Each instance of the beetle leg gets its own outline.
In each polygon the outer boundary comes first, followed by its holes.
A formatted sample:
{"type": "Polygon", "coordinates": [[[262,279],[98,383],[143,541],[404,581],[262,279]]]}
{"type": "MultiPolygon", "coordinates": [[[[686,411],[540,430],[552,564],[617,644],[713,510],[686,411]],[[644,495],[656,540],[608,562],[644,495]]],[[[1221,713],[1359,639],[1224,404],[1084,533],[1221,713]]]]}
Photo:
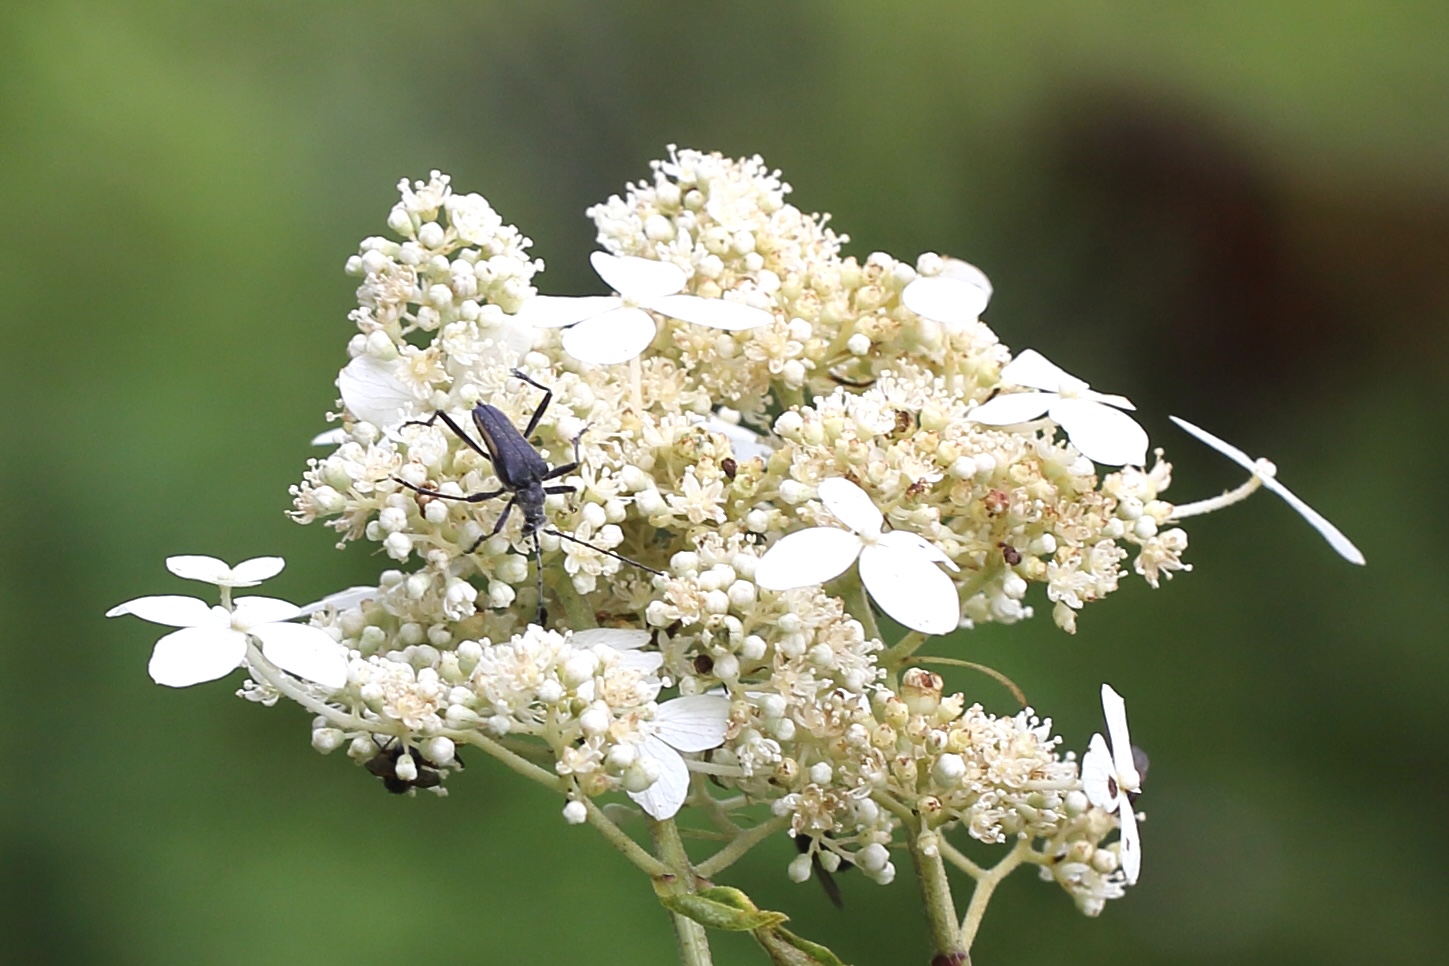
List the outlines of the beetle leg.
{"type": "Polygon", "coordinates": [[[417,425],[432,427],[439,418],[471,449],[491,463],[493,458],[487,451],[477,443],[449,416],[441,410],[436,410],[433,415],[426,420],[414,420],[403,423],[402,426],[417,425]]]}
{"type": "Polygon", "coordinates": [[[544,598],[543,565],[538,530],[532,532],[536,565],[537,578],[537,624],[541,629],[546,625],[547,615],[544,598]]]}
{"type": "Polygon", "coordinates": [[[546,494],[564,494],[571,495],[577,493],[577,488],[566,484],[556,485],[557,486],[544,487],[542,491],[546,494]]]}
{"type": "Polygon", "coordinates": [[[414,485],[397,477],[391,477],[394,481],[415,492],[431,497],[473,503],[478,503],[501,496],[507,490],[501,489],[464,495],[450,494],[428,489],[414,485]]]}
{"type": "Polygon", "coordinates": [[[548,472],[539,478],[541,480],[547,480],[554,479],[572,472],[578,468],[579,462],[572,462],[570,463],[557,466],[550,468],[548,472]]]}
{"type": "Polygon", "coordinates": [[[535,410],[522,434],[525,439],[531,437],[552,401],[553,394],[552,390],[535,381],[518,369],[512,369],[511,374],[532,386],[544,391],[545,395],[535,410]]]}

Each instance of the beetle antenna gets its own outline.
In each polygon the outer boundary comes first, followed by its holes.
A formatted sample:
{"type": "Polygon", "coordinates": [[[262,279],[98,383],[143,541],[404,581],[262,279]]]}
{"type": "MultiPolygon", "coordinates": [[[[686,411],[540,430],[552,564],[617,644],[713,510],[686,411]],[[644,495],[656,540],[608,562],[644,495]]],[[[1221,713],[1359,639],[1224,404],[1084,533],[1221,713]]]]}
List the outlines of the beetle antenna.
{"type": "Polygon", "coordinates": [[[658,576],[665,576],[664,572],[650,567],[632,559],[564,533],[556,529],[550,529],[543,532],[584,546],[618,560],[658,576]]]}

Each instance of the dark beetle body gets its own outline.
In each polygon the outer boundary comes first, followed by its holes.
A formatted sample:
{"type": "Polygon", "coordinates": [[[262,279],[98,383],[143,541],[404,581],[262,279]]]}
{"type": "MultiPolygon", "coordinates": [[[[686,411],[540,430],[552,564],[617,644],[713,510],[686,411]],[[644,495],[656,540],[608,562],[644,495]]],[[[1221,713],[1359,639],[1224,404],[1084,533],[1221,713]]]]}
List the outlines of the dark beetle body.
{"type": "Polygon", "coordinates": [[[482,536],[467,552],[472,552],[487,539],[501,531],[516,504],[524,517],[522,536],[531,537],[538,571],[538,622],[541,627],[545,622],[541,548],[538,537],[540,531],[577,543],[655,574],[659,572],[606,549],[594,546],[555,529],[546,529],[545,498],[552,494],[573,494],[574,488],[566,484],[544,485],[576,470],[579,464],[579,436],[573,440],[574,460],[552,468],[529,440],[552,400],[552,391],[515,368],[511,374],[545,393],[522,433],[500,409],[485,403],[478,403],[472,411],[472,419],[482,441],[482,447],[449,416],[440,410],[428,419],[415,423],[430,426],[440,419],[472,450],[490,462],[501,485],[499,489],[459,496],[419,487],[394,477],[403,486],[426,496],[475,503],[510,494],[508,501],[490,533],[482,536]]]}

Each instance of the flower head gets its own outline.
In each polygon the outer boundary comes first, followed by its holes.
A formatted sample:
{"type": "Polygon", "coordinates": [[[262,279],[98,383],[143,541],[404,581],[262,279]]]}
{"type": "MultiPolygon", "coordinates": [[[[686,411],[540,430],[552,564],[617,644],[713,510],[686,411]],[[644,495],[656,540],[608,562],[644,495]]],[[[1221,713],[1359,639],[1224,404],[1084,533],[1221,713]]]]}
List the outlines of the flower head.
{"type": "Polygon", "coordinates": [[[302,609],[286,601],[264,597],[245,597],[230,601],[230,587],[254,585],[280,571],[284,563],[280,557],[253,558],[231,568],[215,558],[200,556],[173,556],[167,560],[168,569],[179,576],[210,582],[222,588],[223,606],[211,607],[200,599],[176,595],[147,596],[124,602],[106,612],[107,617],[129,614],[160,624],[181,628],[157,640],[149,666],[150,675],[159,684],[180,688],[220,678],[245,663],[249,637],[259,641],[265,659],[280,668],[329,688],[341,688],[347,681],[346,656],[337,642],[322,629],[287,622],[304,614],[302,609]]]}
{"type": "Polygon", "coordinates": [[[1085,792],[1090,802],[1107,811],[1117,813],[1120,824],[1120,864],[1129,885],[1137,883],[1141,865],[1140,844],[1131,796],[1141,790],[1141,777],[1135,764],[1125,713],[1125,701],[1105,682],[1102,686],[1102,702],[1111,742],[1110,749],[1100,733],[1093,735],[1087,752],[1082,758],[1082,779],[1085,792]]]}
{"type": "Polygon", "coordinates": [[[578,360],[601,365],[620,363],[636,357],[651,343],[657,330],[648,310],[680,320],[730,331],[754,328],[774,320],[770,312],[732,301],[681,294],[690,276],[676,264],[640,257],[594,252],[590,260],[598,275],[619,294],[615,296],[537,296],[525,303],[516,316],[520,319],[545,328],[564,327],[563,347],[578,360]]]}
{"type": "Polygon", "coordinates": [[[1007,426],[1030,421],[1045,415],[1062,427],[1073,445],[1093,462],[1114,466],[1146,464],[1148,436],[1138,423],[1120,410],[1136,408],[1125,397],[1098,393],[1090,389],[1087,383],[1062,370],[1035,350],[1026,349],[1001,370],[1001,383],[1029,387],[1040,391],[999,395],[974,409],[969,418],[984,425],[1007,426]]]}
{"type": "Polygon", "coordinates": [[[822,583],[842,574],[858,557],[860,577],[867,590],[887,614],[905,626],[924,633],[941,634],[955,630],[960,620],[960,606],[953,580],[935,565],[942,562],[954,571],[958,568],[946,555],[918,534],[900,530],[882,531],[884,517],[865,492],[849,480],[837,477],[823,480],[816,491],[828,510],[851,529],[818,526],[786,535],[761,558],[754,577],[761,588],[780,591],[822,583]]]}

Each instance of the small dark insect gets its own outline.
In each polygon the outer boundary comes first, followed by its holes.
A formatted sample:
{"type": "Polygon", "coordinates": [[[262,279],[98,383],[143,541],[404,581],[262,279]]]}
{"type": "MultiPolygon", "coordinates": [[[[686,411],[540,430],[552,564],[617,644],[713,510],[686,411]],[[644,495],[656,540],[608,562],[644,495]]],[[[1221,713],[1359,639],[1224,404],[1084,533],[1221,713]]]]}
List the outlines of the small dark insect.
{"type": "Polygon", "coordinates": [[[727,457],[721,460],[720,465],[721,470],[727,480],[734,480],[738,470],[738,463],[732,458],[727,457]]]}
{"type": "MultiPolygon", "coordinates": [[[[820,861],[818,851],[811,856],[812,870],[833,905],[838,909],[843,909],[843,899],[839,886],[832,873],[826,870],[820,861]]],[[[798,834],[793,837],[797,850],[801,855],[810,852],[813,841],[809,835],[798,834]]],[[[842,859],[837,871],[843,873],[853,868],[854,864],[848,860],[842,859]]]]}
{"type": "Polygon", "coordinates": [[[998,544],[1002,551],[1003,558],[1008,566],[1015,566],[1021,563],[1022,556],[1019,550],[1009,544],[1003,543],[998,544]]]}
{"type": "Polygon", "coordinates": [[[701,675],[707,675],[711,673],[714,666],[714,662],[711,656],[704,654],[699,654],[693,660],[693,666],[696,672],[701,675]]]}
{"type": "MultiPolygon", "coordinates": [[[[371,774],[381,779],[388,792],[395,794],[403,794],[415,788],[433,788],[442,785],[443,777],[438,770],[441,766],[429,760],[417,749],[409,749],[400,743],[395,743],[380,750],[377,755],[367,761],[364,766],[371,774]],[[405,752],[412,758],[416,767],[416,777],[411,779],[401,778],[397,772],[397,765],[405,752]]],[[[462,768],[461,759],[454,759],[453,767],[462,768]]]]}
{"type": "Polygon", "coordinates": [[[574,461],[552,468],[529,440],[552,401],[552,391],[515,368],[511,374],[545,393],[521,434],[501,410],[481,402],[472,410],[472,420],[482,440],[482,446],[441,409],[427,419],[403,424],[431,426],[440,419],[471,449],[492,464],[500,484],[499,489],[459,496],[417,486],[394,476],[394,481],[424,496],[477,504],[509,493],[508,501],[490,533],[480,537],[467,552],[472,553],[486,540],[500,532],[516,504],[524,516],[522,535],[531,538],[537,567],[538,625],[546,624],[541,548],[538,536],[539,531],[579,544],[656,575],[661,572],[631,559],[547,526],[543,503],[548,494],[574,494],[574,488],[566,484],[544,485],[549,481],[567,475],[578,468],[580,435],[573,440],[574,461]]]}

